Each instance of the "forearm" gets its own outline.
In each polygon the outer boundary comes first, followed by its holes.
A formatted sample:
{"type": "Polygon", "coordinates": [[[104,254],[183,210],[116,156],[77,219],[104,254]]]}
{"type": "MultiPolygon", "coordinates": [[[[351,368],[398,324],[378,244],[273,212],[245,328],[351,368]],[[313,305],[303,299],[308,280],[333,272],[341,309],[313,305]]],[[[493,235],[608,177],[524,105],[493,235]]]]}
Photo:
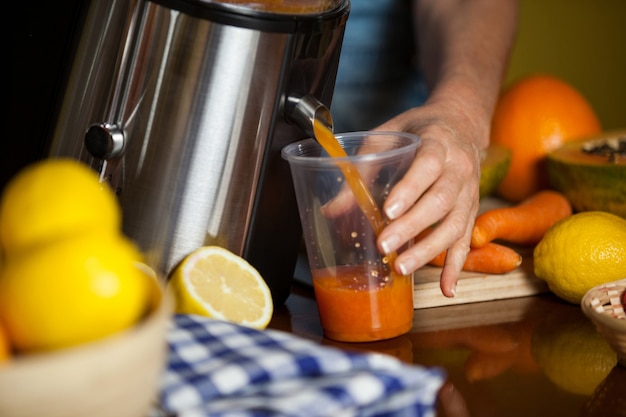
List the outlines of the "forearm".
{"type": "MultiPolygon", "coordinates": [[[[513,0],[414,0],[414,15],[420,62],[427,82],[431,90],[430,101],[454,98],[463,106],[472,107],[478,117],[490,119],[501,85],[514,39],[517,23],[517,2],[513,0]]],[[[482,136],[481,143],[475,144],[483,148],[487,145],[488,137],[482,136]]]]}

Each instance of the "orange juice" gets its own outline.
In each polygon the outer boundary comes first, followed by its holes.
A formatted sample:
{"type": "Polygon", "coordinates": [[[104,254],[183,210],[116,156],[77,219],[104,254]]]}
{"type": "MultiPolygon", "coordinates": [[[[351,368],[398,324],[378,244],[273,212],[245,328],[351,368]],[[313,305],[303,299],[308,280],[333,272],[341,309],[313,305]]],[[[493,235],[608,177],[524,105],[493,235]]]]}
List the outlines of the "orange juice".
{"type": "Polygon", "coordinates": [[[340,266],[313,271],[313,284],[320,317],[325,336],[334,340],[348,342],[365,342],[392,338],[408,332],[412,328],[413,314],[413,282],[411,277],[398,275],[392,272],[386,275],[382,270],[364,266],[340,266]]]}

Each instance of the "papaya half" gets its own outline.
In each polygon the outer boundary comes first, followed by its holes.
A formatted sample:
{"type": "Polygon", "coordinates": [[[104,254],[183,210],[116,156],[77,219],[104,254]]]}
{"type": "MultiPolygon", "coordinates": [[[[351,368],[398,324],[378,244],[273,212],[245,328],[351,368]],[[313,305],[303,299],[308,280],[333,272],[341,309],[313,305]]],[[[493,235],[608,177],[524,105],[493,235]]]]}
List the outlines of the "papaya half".
{"type": "Polygon", "coordinates": [[[506,175],[508,171],[511,162],[512,152],[510,149],[497,144],[492,144],[487,148],[484,160],[481,163],[481,174],[479,186],[479,193],[481,198],[488,196],[493,194],[506,175]]]}
{"type": "Polygon", "coordinates": [[[575,211],[586,211],[597,210],[609,212],[626,218],[626,130],[607,131],[584,139],[569,142],[547,155],[547,169],[550,183],[552,187],[567,197],[575,211]]]}

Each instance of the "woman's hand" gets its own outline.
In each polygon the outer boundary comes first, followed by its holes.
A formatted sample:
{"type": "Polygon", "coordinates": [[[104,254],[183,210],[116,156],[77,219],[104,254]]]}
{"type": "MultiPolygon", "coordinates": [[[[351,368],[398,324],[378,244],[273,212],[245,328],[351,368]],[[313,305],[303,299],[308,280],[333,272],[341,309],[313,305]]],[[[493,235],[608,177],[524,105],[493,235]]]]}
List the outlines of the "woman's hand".
{"type": "Polygon", "coordinates": [[[453,297],[460,272],[469,250],[471,232],[479,203],[480,164],[488,142],[490,117],[457,98],[449,99],[431,100],[421,107],[411,109],[380,126],[375,130],[407,131],[421,137],[422,144],[412,165],[401,181],[391,191],[383,207],[384,213],[391,222],[381,233],[378,240],[379,249],[386,254],[397,250],[415,238],[426,228],[437,223],[436,230],[399,254],[394,266],[397,271],[408,275],[427,263],[444,250],[448,250],[441,276],[441,290],[446,297],[453,297]]]}

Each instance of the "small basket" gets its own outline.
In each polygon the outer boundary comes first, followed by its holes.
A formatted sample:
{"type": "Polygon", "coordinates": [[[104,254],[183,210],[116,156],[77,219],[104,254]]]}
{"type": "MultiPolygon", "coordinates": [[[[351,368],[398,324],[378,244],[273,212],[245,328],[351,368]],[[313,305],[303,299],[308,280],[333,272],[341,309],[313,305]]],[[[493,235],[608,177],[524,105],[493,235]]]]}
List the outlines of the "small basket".
{"type": "Polygon", "coordinates": [[[606,283],[590,289],[582,299],[581,306],[583,312],[594,324],[599,333],[605,337],[614,350],[617,352],[619,362],[622,366],[626,366],[626,316],[625,307],[622,303],[622,296],[626,289],[626,279],[606,283]]]}

